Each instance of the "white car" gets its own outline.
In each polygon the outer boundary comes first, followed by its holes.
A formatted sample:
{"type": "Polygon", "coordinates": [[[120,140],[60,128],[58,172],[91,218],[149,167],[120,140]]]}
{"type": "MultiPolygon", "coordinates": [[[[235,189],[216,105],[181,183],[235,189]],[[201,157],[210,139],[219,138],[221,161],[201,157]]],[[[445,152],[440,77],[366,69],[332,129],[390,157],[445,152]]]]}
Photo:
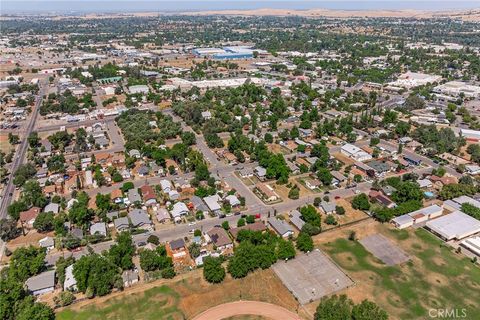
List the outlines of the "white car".
{"type": "Polygon", "coordinates": [[[196,222],[191,222],[187,225],[192,226],[196,225],[196,222]]]}

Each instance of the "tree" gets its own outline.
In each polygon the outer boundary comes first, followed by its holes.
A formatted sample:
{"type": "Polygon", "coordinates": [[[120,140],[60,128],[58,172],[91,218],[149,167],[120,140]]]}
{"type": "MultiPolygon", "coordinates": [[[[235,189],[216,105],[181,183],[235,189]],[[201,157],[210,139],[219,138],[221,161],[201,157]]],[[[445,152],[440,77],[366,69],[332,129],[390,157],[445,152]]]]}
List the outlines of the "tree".
{"type": "Polygon", "coordinates": [[[292,242],[288,240],[282,239],[280,239],[278,244],[277,251],[277,255],[278,259],[287,260],[285,259],[290,259],[294,258],[296,254],[294,246],[292,242]]]}
{"type": "Polygon", "coordinates": [[[121,232],[117,237],[116,241],[117,243],[112,246],[108,252],[108,256],[114,264],[124,270],[132,269],[134,266],[132,259],[135,249],[131,236],[130,232],[121,232]]]}
{"type": "Polygon", "coordinates": [[[28,180],[24,185],[23,187],[21,199],[29,206],[34,206],[42,208],[46,205],[47,201],[44,195],[43,194],[42,189],[40,186],[39,182],[34,180],[28,180]]]}
{"type": "Polygon", "coordinates": [[[337,223],[336,219],[335,218],[332,214],[330,214],[326,216],[325,222],[329,225],[336,225],[337,223]]]}
{"type": "Polygon", "coordinates": [[[291,199],[296,200],[294,199],[299,199],[300,194],[300,190],[299,190],[298,186],[294,185],[290,190],[288,194],[288,198],[291,199]]]}
{"type": "Polygon", "coordinates": [[[255,223],[255,216],[253,215],[248,215],[245,219],[247,223],[247,224],[251,224],[255,223]]]}
{"type": "Polygon", "coordinates": [[[321,218],[317,211],[316,210],[312,205],[309,205],[305,206],[300,209],[301,217],[305,222],[310,224],[315,227],[321,227],[321,218]]]}
{"type": "Polygon", "coordinates": [[[24,282],[28,278],[41,272],[44,268],[44,261],[46,253],[44,248],[36,248],[32,246],[27,247],[22,247],[15,250],[12,255],[10,263],[10,270],[15,276],[19,281],[24,282]]]}
{"type": "Polygon", "coordinates": [[[181,136],[182,142],[184,144],[188,146],[190,146],[196,144],[196,138],[194,133],[193,132],[185,131],[187,132],[183,132],[181,136]]]}
{"type": "Polygon", "coordinates": [[[34,165],[30,163],[26,163],[28,164],[21,165],[14,174],[14,178],[13,182],[15,186],[20,187],[29,179],[33,178],[36,173],[36,170],[34,165]]]}
{"type": "Polygon", "coordinates": [[[129,191],[129,190],[134,188],[134,186],[133,182],[129,181],[127,183],[126,181],[120,189],[125,193],[129,191]]]}
{"type": "Polygon", "coordinates": [[[35,220],[32,226],[40,232],[48,232],[53,230],[54,226],[54,214],[51,212],[43,212],[39,213],[35,220]]]}
{"type": "Polygon", "coordinates": [[[158,236],[151,234],[153,235],[150,235],[147,239],[147,243],[151,243],[157,245],[159,245],[160,242],[158,236]]]}
{"type": "Polygon", "coordinates": [[[230,228],[229,223],[228,221],[224,221],[222,224],[222,228],[226,230],[229,230],[230,228]]]}
{"type": "Polygon", "coordinates": [[[325,186],[329,186],[330,185],[333,178],[333,177],[329,169],[325,168],[321,168],[317,171],[317,175],[319,179],[325,186]]]}
{"type": "Polygon", "coordinates": [[[312,236],[315,235],[319,234],[321,231],[321,227],[317,226],[313,226],[313,225],[307,222],[302,227],[301,231],[306,233],[312,236]]]}
{"type": "Polygon", "coordinates": [[[18,135],[15,135],[10,132],[8,135],[8,140],[11,145],[14,145],[19,143],[19,139],[20,140],[18,135]]]}
{"type": "Polygon", "coordinates": [[[54,297],[54,302],[57,307],[63,307],[72,304],[75,299],[75,297],[73,293],[69,291],[63,291],[58,295],[54,297]]]}
{"type": "Polygon", "coordinates": [[[245,226],[245,219],[241,218],[237,221],[237,227],[241,227],[245,226]]]}
{"type": "Polygon", "coordinates": [[[344,212],[346,212],[344,207],[342,206],[336,206],[335,211],[337,214],[342,215],[346,213],[344,212]]]}
{"type": "Polygon", "coordinates": [[[193,259],[198,258],[196,257],[200,256],[201,250],[201,246],[197,243],[193,243],[189,245],[188,249],[190,254],[193,259]]]}
{"type": "Polygon", "coordinates": [[[154,251],[145,249],[141,251],[139,255],[140,257],[140,265],[142,269],[146,272],[157,270],[159,267],[159,262],[157,253],[154,251]]]}
{"type": "Polygon", "coordinates": [[[312,251],[314,247],[313,242],[313,241],[310,235],[304,232],[300,232],[297,238],[297,242],[296,244],[298,249],[301,251],[305,252],[312,251]]]}
{"type": "Polygon", "coordinates": [[[386,312],[373,302],[367,300],[363,300],[360,304],[353,306],[352,311],[352,320],[368,320],[372,319],[379,320],[388,320],[388,315],[386,312]]]}
{"type": "Polygon", "coordinates": [[[78,290],[88,295],[86,296],[96,296],[94,295],[102,296],[111,292],[115,282],[119,276],[119,268],[108,258],[98,254],[93,254],[89,255],[83,256],[74,264],[73,270],[73,274],[77,282],[78,290]]]}
{"type": "Polygon", "coordinates": [[[226,273],[224,268],[221,263],[221,259],[212,257],[205,257],[203,260],[203,273],[204,277],[208,282],[213,283],[219,283],[223,281],[225,277],[226,273]]]}
{"type": "Polygon", "coordinates": [[[370,203],[367,195],[363,193],[361,193],[353,198],[352,203],[352,208],[362,210],[369,210],[370,208],[370,203]]]}
{"type": "Polygon", "coordinates": [[[8,206],[7,211],[9,215],[15,222],[19,219],[20,213],[21,212],[27,210],[28,208],[27,204],[23,201],[21,200],[17,200],[19,201],[14,201],[8,206]]]}
{"type": "Polygon", "coordinates": [[[338,296],[334,295],[330,297],[325,297],[321,299],[319,304],[314,315],[314,320],[347,320],[351,319],[351,315],[352,301],[345,295],[338,296]]]}
{"type": "Polygon", "coordinates": [[[50,307],[43,303],[35,302],[33,296],[29,296],[19,303],[15,317],[16,320],[55,320],[55,315],[53,311],[50,307]]]}
{"type": "Polygon", "coordinates": [[[28,141],[29,145],[31,148],[35,148],[39,146],[40,139],[37,132],[35,131],[32,131],[28,137],[28,141]]]}
{"type": "Polygon", "coordinates": [[[268,133],[265,133],[264,139],[266,143],[273,143],[273,138],[272,134],[271,134],[267,132],[268,133]]]}
{"type": "Polygon", "coordinates": [[[6,242],[15,238],[20,234],[20,230],[17,226],[17,221],[13,219],[1,219],[0,222],[0,239],[1,239],[6,242]]]}

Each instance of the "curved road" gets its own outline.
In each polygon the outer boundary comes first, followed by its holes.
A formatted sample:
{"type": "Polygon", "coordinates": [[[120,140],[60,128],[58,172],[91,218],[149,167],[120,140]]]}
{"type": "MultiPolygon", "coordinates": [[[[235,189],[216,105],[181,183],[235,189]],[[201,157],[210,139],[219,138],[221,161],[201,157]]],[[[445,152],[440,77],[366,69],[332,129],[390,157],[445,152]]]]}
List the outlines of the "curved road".
{"type": "Polygon", "coordinates": [[[256,315],[275,320],[279,319],[286,320],[301,320],[301,318],[296,314],[280,306],[268,303],[256,301],[237,301],[235,302],[218,305],[207,310],[196,316],[193,320],[219,320],[239,315],[256,315]]]}

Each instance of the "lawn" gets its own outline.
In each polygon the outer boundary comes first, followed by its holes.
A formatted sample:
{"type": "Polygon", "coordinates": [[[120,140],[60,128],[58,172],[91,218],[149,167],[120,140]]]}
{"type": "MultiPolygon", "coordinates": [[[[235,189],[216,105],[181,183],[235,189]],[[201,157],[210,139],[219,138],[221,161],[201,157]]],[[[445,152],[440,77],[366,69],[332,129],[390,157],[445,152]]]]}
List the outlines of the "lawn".
{"type": "Polygon", "coordinates": [[[75,311],[68,309],[62,311],[57,314],[57,319],[62,320],[85,320],[89,319],[94,320],[99,319],[116,319],[120,320],[125,319],[170,319],[172,320],[185,318],[182,312],[178,309],[179,297],[178,293],[166,286],[161,286],[147,290],[141,294],[130,295],[117,299],[112,299],[107,302],[100,309],[95,306],[91,306],[84,308],[80,311],[75,311]]]}
{"type": "Polygon", "coordinates": [[[388,267],[375,258],[358,242],[340,238],[321,246],[347,273],[358,285],[347,294],[351,294],[359,300],[366,298],[373,300],[386,310],[393,318],[404,319],[419,319],[427,317],[429,309],[448,308],[467,309],[468,319],[480,319],[480,310],[478,306],[478,293],[480,289],[480,269],[462,255],[454,253],[440,240],[423,229],[398,231],[382,226],[381,233],[389,237],[407,253],[413,259],[405,264],[388,267]]]}

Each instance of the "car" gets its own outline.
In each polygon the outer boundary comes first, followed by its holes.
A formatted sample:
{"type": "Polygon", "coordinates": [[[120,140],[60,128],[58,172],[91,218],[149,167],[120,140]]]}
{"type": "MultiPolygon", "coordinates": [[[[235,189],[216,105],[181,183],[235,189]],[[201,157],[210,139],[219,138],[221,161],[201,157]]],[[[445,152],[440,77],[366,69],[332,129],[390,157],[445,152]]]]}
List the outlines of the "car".
{"type": "Polygon", "coordinates": [[[187,225],[192,226],[193,226],[197,223],[195,222],[191,222],[187,225]]]}
{"type": "Polygon", "coordinates": [[[338,200],[338,199],[342,198],[339,196],[335,196],[334,199],[338,200]]]}
{"type": "Polygon", "coordinates": [[[192,229],[188,231],[190,232],[188,233],[193,234],[195,231],[195,229],[192,229]]]}
{"type": "Polygon", "coordinates": [[[361,193],[360,190],[357,189],[353,192],[356,194],[360,194],[361,193]]]}

